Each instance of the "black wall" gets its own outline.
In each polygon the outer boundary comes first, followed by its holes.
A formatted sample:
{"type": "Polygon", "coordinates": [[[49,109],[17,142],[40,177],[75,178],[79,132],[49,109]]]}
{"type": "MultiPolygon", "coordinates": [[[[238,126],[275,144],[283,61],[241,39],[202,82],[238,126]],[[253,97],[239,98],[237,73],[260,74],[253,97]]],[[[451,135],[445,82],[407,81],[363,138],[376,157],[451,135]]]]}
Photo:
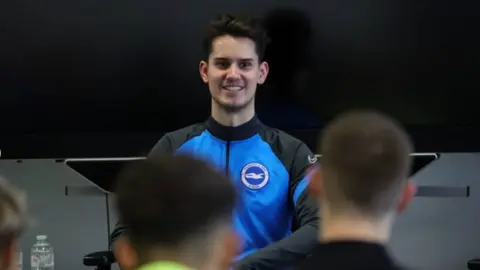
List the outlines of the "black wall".
{"type": "Polygon", "coordinates": [[[259,89],[258,110],[265,122],[287,130],[312,129],[314,134],[333,116],[348,108],[367,107],[380,109],[393,115],[410,128],[420,150],[473,151],[480,147],[474,144],[478,134],[476,117],[480,110],[475,98],[479,83],[476,77],[479,61],[476,36],[476,9],[458,1],[444,4],[437,1],[272,1],[149,1],[145,0],[125,2],[111,1],[22,1],[2,2],[0,10],[0,29],[2,33],[0,46],[0,106],[2,125],[0,141],[4,154],[20,155],[21,147],[28,148],[22,156],[40,147],[49,148],[49,156],[75,155],[72,144],[82,145],[86,155],[93,155],[106,144],[99,143],[106,137],[119,142],[135,133],[136,139],[128,141],[133,152],[141,152],[151,146],[151,140],[172,129],[203,120],[209,114],[209,95],[198,74],[198,63],[201,58],[200,44],[204,25],[217,14],[223,12],[242,12],[263,18],[273,40],[266,55],[271,65],[271,73],[266,85],[259,89]]]}

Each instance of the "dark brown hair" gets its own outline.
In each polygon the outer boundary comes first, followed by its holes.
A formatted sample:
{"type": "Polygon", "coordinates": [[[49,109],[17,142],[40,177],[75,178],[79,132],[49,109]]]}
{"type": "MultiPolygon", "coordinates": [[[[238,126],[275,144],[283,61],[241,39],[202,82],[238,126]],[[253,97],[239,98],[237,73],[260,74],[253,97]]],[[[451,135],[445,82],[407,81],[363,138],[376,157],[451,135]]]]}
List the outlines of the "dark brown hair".
{"type": "Polygon", "coordinates": [[[265,50],[269,40],[261,21],[247,16],[236,16],[228,14],[222,14],[208,24],[204,37],[202,45],[204,53],[205,60],[208,58],[212,50],[212,42],[218,37],[228,35],[235,37],[242,37],[251,39],[255,43],[255,47],[259,60],[262,61],[265,54],[265,50]]]}
{"type": "Polygon", "coordinates": [[[138,161],[121,173],[118,180],[116,204],[120,220],[129,226],[130,230],[127,234],[134,246],[139,252],[157,248],[181,248],[184,243],[211,233],[215,226],[224,222],[229,224],[236,201],[236,191],[231,181],[211,167],[206,162],[184,155],[178,155],[173,157],[168,156],[138,161]]]}
{"type": "Polygon", "coordinates": [[[410,139],[406,132],[399,123],[390,117],[378,112],[364,110],[348,112],[337,117],[326,127],[320,141],[322,156],[321,165],[324,176],[323,182],[326,196],[332,207],[353,207],[367,214],[375,216],[384,214],[391,209],[400,192],[401,188],[406,184],[411,168],[411,154],[413,147],[410,139]]]}

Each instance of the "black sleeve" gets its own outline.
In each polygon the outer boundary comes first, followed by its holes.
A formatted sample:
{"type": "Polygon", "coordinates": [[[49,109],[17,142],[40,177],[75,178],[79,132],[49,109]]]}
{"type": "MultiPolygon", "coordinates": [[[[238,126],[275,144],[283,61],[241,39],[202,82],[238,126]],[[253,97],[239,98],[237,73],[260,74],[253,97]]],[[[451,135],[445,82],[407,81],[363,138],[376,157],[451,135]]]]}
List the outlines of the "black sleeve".
{"type": "MultiPolygon", "coordinates": [[[[165,154],[168,154],[172,152],[172,143],[169,134],[166,134],[159,140],[149,153],[148,157],[146,158],[154,158],[159,157],[165,154]]],[[[116,224],[114,229],[111,234],[110,239],[110,249],[112,249],[113,245],[116,240],[127,232],[128,232],[128,226],[127,226],[120,221],[119,220],[116,224]]]]}
{"type": "Polygon", "coordinates": [[[295,214],[293,228],[293,234],[256,252],[240,261],[236,269],[274,270],[275,269],[286,269],[293,266],[304,258],[307,257],[316,245],[317,241],[317,231],[319,219],[317,203],[308,194],[307,188],[308,182],[307,175],[308,171],[312,164],[316,162],[315,156],[304,143],[300,142],[294,148],[293,161],[289,153],[291,163],[290,172],[290,198],[295,209],[295,214]]]}
{"type": "Polygon", "coordinates": [[[148,155],[147,159],[154,159],[163,156],[163,155],[172,153],[173,149],[172,142],[170,134],[166,134],[161,138],[151,150],[148,155]]]}

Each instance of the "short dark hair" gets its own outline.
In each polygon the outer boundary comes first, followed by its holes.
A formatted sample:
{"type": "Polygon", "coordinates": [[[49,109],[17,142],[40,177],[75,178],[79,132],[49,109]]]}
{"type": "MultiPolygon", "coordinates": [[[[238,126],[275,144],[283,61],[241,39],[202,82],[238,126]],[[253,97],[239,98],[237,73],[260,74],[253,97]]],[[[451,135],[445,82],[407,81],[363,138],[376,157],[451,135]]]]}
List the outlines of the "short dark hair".
{"type": "Polygon", "coordinates": [[[0,253],[13,244],[13,242],[20,238],[29,225],[29,219],[27,213],[26,198],[23,192],[12,185],[5,179],[0,177],[0,253]]]}
{"type": "Polygon", "coordinates": [[[132,244],[139,252],[157,248],[179,248],[191,239],[200,237],[211,232],[212,226],[224,224],[230,224],[233,210],[236,203],[236,191],[230,180],[203,161],[184,155],[178,155],[173,157],[162,157],[138,161],[128,167],[120,174],[116,188],[117,198],[116,204],[120,220],[129,226],[128,236],[132,244]]]}
{"type": "Polygon", "coordinates": [[[228,14],[222,14],[208,24],[202,44],[206,60],[212,51],[212,42],[218,37],[228,35],[235,37],[242,37],[251,39],[255,44],[255,48],[260,61],[263,61],[266,47],[269,41],[269,39],[261,21],[250,17],[240,15],[236,16],[228,14]]]}
{"type": "Polygon", "coordinates": [[[410,173],[412,161],[410,155],[414,149],[409,136],[399,123],[394,119],[384,114],[369,110],[356,110],[342,114],[332,121],[324,130],[320,141],[322,156],[321,165],[324,176],[323,182],[327,199],[336,208],[354,207],[366,214],[378,217],[391,210],[402,188],[406,183],[410,173]]]}

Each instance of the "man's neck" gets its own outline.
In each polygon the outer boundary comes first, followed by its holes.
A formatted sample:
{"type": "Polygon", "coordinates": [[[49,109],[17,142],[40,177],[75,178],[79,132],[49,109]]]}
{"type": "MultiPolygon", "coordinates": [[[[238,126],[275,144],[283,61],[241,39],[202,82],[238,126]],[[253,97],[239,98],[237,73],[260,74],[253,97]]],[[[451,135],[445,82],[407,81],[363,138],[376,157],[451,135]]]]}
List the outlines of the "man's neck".
{"type": "Polygon", "coordinates": [[[391,221],[387,218],[383,220],[374,220],[353,215],[337,215],[339,216],[322,217],[321,226],[319,233],[319,239],[321,242],[350,241],[362,241],[383,244],[387,243],[390,236],[390,231],[391,221]]]}
{"type": "Polygon", "coordinates": [[[148,255],[147,255],[141,260],[143,265],[153,264],[159,262],[169,262],[178,264],[183,266],[189,269],[201,269],[202,265],[195,256],[190,256],[184,253],[163,249],[158,249],[154,251],[150,251],[148,255]]]}
{"type": "Polygon", "coordinates": [[[255,110],[252,104],[244,108],[237,112],[228,112],[220,106],[212,102],[211,115],[213,119],[222,125],[234,127],[239,126],[247,122],[253,118],[255,114],[255,110]]]}

